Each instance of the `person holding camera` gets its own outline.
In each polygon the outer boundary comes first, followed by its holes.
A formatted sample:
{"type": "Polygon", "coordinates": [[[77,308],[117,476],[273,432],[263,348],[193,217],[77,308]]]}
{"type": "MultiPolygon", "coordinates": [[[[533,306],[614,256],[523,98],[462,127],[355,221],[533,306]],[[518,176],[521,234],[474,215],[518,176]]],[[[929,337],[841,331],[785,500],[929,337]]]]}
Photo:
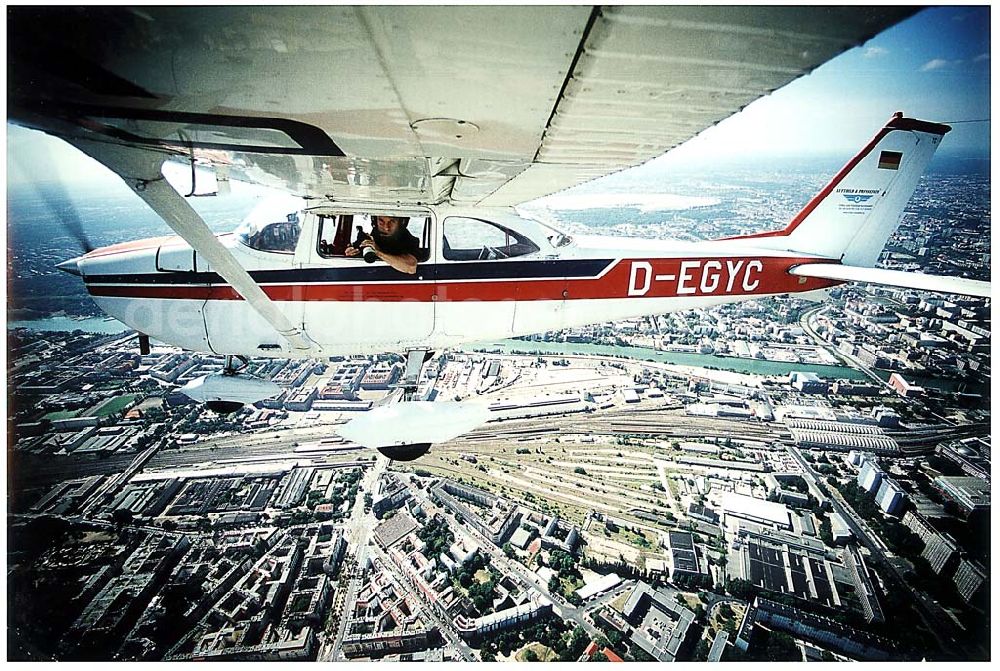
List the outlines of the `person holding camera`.
{"type": "Polygon", "coordinates": [[[426,255],[420,248],[420,241],[406,229],[407,218],[377,215],[373,217],[374,222],[371,234],[360,240],[363,234],[359,233],[359,239],[346,248],[345,255],[351,257],[362,255],[366,262],[371,263],[377,260],[382,260],[398,271],[415,275],[418,261],[426,261],[426,255]]]}

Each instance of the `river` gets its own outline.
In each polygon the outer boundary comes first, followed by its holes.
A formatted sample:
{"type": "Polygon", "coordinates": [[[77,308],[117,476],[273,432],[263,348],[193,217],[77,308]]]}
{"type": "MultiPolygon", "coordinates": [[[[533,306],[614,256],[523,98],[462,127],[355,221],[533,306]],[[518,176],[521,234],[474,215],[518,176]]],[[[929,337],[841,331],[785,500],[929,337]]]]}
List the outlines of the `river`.
{"type": "Polygon", "coordinates": [[[563,343],[509,340],[471,345],[465,349],[497,351],[507,354],[525,353],[598,355],[624,357],[637,360],[649,360],[661,363],[717,369],[766,376],[786,376],[793,371],[812,372],[826,379],[867,380],[867,376],[860,371],[844,366],[780,362],[743,358],[679,352],[664,352],[641,347],[602,345],[582,343],[563,343]]]}
{"type": "MultiPolygon", "coordinates": [[[[766,376],[786,376],[793,371],[812,372],[827,380],[844,379],[861,381],[869,379],[863,372],[844,366],[780,362],[743,358],[679,352],[664,352],[642,347],[599,345],[584,343],[562,343],[510,340],[495,342],[479,343],[463,348],[468,350],[495,351],[510,354],[559,354],[600,355],[687,366],[708,368],[766,376]]],[[[82,331],[91,333],[114,334],[131,329],[117,320],[94,317],[80,319],[63,316],[53,316],[43,319],[6,322],[8,329],[23,328],[39,331],[82,331]]],[[[960,381],[946,379],[905,376],[912,383],[951,392],[958,390],[960,381]]],[[[876,374],[887,380],[891,373],[879,370],[876,374]]],[[[981,388],[969,388],[972,393],[986,393],[981,388]]]]}

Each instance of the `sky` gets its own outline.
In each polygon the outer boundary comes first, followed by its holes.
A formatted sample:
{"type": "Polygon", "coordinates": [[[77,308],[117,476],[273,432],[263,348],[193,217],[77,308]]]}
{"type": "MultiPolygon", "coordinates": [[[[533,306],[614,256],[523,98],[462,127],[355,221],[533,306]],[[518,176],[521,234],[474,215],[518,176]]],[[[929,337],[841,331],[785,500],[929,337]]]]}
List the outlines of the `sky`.
{"type": "MultiPolygon", "coordinates": [[[[762,156],[851,155],[868,141],[896,110],[928,121],[947,122],[990,119],[990,7],[949,7],[928,8],[775,92],[752,103],[741,112],[707,130],[655,162],[712,161],[720,157],[762,156]]],[[[116,180],[107,170],[64,143],[37,132],[7,124],[8,184],[49,179],[55,174],[65,183],[116,180]]],[[[957,123],[941,145],[941,155],[989,157],[989,122],[957,123]]]]}
{"type": "MultiPolygon", "coordinates": [[[[924,10],[765,97],[668,154],[674,160],[704,155],[746,154],[789,155],[796,152],[820,154],[852,153],[862,147],[897,110],[910,117],[939,122],[990,119],[990,7],[937,7],[924,10]]],[[[989,157],[990,123],[956,123],[938,150],[943,154],[989,157]]]]}

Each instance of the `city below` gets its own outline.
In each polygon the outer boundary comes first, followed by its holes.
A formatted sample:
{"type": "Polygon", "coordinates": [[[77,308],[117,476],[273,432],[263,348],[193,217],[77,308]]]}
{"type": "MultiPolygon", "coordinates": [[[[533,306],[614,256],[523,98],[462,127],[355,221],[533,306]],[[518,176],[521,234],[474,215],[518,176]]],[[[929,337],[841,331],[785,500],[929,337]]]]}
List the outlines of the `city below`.
{"type": "MultiPolygon", "coordinates": [[[[834,288],[823,303],[780,297],[438,351],[424,367],[417,398],[485,404],[490,421],[412,462],[394,462],[337,436],[337,427],[379,405],[401,381],[402,353],[319,360],[252,359],[245,373],[279,384],[282,394],[230,415],[218,415],[178,392],[180,385],[223,368],[223,358],[158,345],[141,355],[135,336],[98,317],[82,288],[51,268],[67,256],[67,242],[37,224],[42,200],[14,205],[11,227],[11,303],[8,322],[8,656],[9,660],[756,661],[990,660],[990,301],[857,286],[834,288]]],[[[806,201],[829,172],[788,173],[720,178],[718,188],[684,180],[688,201],[669,213],[630,207],[539,212],[570,231],[713,238],[765,229],[806,201]]],[[[923,181],[880,263],[885,267],[989,279],[989,176],[957,174],[923,181]]],[[[137,233],[126,204],[83,209],[100,245],[137,233]]]]}

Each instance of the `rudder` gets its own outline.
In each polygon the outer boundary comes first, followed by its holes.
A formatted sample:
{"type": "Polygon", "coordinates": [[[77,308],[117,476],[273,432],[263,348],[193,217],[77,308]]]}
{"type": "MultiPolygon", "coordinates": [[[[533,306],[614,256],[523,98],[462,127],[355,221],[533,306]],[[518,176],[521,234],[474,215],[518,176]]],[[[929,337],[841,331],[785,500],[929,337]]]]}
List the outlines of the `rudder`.
{"type": "Polygon", "coordinates": [[[873,266],[888,239],[898,226],[906,206],[941,139],[951,128],[946,125],[906,118],[898,111],[870,142],[797,214],[786,228],[780,231],[746,236],[738,239],[753,239],[754,246],[811,254],[838,260],[847,265],[873,266]]]}

